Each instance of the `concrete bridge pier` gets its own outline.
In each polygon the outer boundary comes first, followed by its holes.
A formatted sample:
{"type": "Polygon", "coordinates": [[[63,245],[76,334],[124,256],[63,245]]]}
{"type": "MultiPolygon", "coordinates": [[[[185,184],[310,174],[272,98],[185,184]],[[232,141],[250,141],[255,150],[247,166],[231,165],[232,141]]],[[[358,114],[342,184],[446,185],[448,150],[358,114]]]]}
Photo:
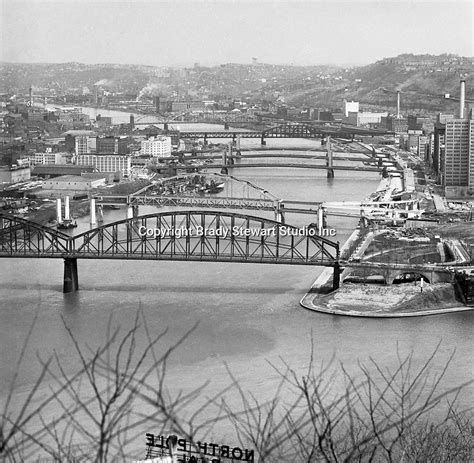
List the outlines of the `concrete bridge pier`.
{"type": "Polygon", "coordinates": [[[226,122],[224,124],[224,130],[229,130],[229,124],[230,123],[226,122]]]}
{"type": "Polygon", "coordinates": [[[336,261],[336,262],[333,269],[333,291],[339,288],[340,286],[340,280],[341,272],[340,265],[338,261],[336,261]]]}
{"type": "Polygon", "coordinates": [[[103,205],[101,204],[99,204],[97,208],[98,223],[102,224],[104,220],[103,215],[103,205]]]}
{"type": "Polygon", "coordinates": [[[96,202],[95,198],[91,198],[90,201],[90,223],[91,227],[94,227],[95,226],[97,222],[96,217],[96,202]]]}
{"type": "Polygon", "coordinates": [[[64,259],[64,268],[63,289],[63,293],[68,293],[77,291],[79,288],[78,281],[77,258],[68,257],[64,259]]]}
{"type": "Polygon", "coordinates": [[[167,132],[169,131],[169,126],[167,122],[165,122],[164,125],[164,131],[167,132]]]}
{"type": "Polygon", "coordinates": [[[266,144],[265,137],[264,133],[262,133],[261,138],[261,146],[265,146],[266,144]]]}
{"type": "Polygon", "coordinates": [[[137,205],[129,205],[127,208],[127,219],[136,219],[139,215],[139,206],[137,205]]]}

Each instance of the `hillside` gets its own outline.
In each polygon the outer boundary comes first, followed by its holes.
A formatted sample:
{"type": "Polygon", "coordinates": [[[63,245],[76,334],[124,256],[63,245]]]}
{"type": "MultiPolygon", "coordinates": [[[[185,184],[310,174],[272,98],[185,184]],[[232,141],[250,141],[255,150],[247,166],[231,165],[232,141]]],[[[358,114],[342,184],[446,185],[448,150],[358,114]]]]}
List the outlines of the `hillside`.
{"type": "Polygon", "coordinates": [[[387,58],[366,66],[347,68],[332,66],[296,66],[261,64],[253,65],[233,63],[210,67],[195,66],[188,68],[158,68],[147,66],[105,64],[97,65],[87,65],[79,63],[47,64],[0,64],[0,93],[25,93],[30,86],[45,94],[58,95],[67,93],[82,94],[84,86],[91,90],[95,84],[110,92],[128,93],[149,100],[154,95],[175,99],[244,99],[251,102],[280,100],[296,107],[306,106],[335,108],[340,106],[343,99],[360,101],[363,109],[375,108],[396,109],[396,90],[402,90],[402,108],[416,110],[435,110],[454,111],[457,101],[443,98],[446,93],[455,98],[459,96],[459,76],[466,77],[466,100],[474,100],[474,93],[472,76],[474,68],[472,58],[444,54],[440,56],[403,54],[393,58],[387,58]]]}

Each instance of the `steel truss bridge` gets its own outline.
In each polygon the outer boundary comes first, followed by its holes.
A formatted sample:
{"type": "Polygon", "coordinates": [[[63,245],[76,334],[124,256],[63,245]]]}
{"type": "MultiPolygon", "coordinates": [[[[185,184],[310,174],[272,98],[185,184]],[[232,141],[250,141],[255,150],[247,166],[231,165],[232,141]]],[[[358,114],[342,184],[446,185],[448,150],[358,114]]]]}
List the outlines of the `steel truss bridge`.
{"type": "Polygon", "coordinates": [[[343,138],[349,138],[353,139],[355,135],[369,135],[369,136],[394,134],[391,132],[377,130],[361,129],[356,127],[342,126],[318,126],[302,123],[286,123],[260,131],[182,131],[178,133],[181,138],[202,138],[205,140],[209,138],[229,138],[236,139],[237,137],[244,138],[260,138],[263,144],[264,140],[268,138],[323,138],[327,136],[331,136],[343,138]]]}
{"type": "Polygon", "coordinates": [[[0,214],[0,257],[33,258],[64,258],[64,273],[63,292],[71,292],[78,289],[77,259],[163,260],[178,261],[260,263],[334,267],[334,288],[338,287],[340,274],[339,261],[339,244],[318,235],[316,228],[301,229],[268,219],[230,212],[194,211],[156,213],[130,218],[98,227],[75,236],[71,236],[61,232],[15,216],[0,214]]]}
{"type": "MultiPolygon", "coordinates": [[[[323,138],[329,136],[352,139],[357,135],[373,136],[380,135],[393,135],[393,132],[389,132],[384,130],[365,129],[349,126],[338,126],[314,125],[306,123],[290,122],[278,125],[262,130],[254,131],[244,130],[199,131],[170,131],[168,122],[154,122],[157,124],[165,124],[164,130],[181,138],[195,139],[200,138],[206,140],[210,138],[231,138],[235,140],[237,137],[244,138],[260,138],[263,146],[266,138],[323,138]]],[[[153,125],[154,123],[147,123],[147,125],[153,125]]]]}
{"type": "Polygon", "coordinates": [[[162,178],[132,194],[126,195],[96,194],[95,199],[98,205],[121,206],[129,206],[134,214],[138,216],[138,207],[143,206],[172,207],[186,207],[212,209],[252,210],[273,212],[276,221],[284,223],[287,213],[309,214],[323,223],[327,216],[332,215],[348,216],[361,218],[361,211],[369,212],[373,210],[384,213],[405,212],[409,208],[413,208],[416,200],[385,202],[338,202],[300,201],[281,199],[270,192],[245,180],[228,175],[216,173],[208,173],[204,176],[198,173],[192,173],[162,178]],[[221,195],[186,190],[190,186],[199,185],[199,181],[209,184],[213,182],[218,185],[225,185],[221,195]]]}

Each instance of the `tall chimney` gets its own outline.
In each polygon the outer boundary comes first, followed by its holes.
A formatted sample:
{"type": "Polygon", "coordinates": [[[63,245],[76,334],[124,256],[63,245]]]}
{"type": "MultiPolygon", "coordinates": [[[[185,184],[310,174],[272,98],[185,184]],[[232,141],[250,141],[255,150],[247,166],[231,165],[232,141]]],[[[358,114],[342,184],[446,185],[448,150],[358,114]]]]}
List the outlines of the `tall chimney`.
{"type": "Polygon", "coordinates": [[[466,80],[462,79],[460,81],[461,86],[460,91],[460,101],[459,116],[461,119],[464,118],[465,97],[465,81],[466,80]]]}
{"type": "Polygon", "coordinates": [[[397,94],[397,119],[400,119],[400,92],[398,89],[397,94]]]}

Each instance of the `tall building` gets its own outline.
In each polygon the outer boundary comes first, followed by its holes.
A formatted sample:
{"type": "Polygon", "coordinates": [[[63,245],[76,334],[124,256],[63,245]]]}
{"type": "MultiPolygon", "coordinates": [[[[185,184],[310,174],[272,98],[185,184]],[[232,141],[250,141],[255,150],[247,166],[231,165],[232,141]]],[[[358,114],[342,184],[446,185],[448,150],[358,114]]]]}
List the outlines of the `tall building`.
{"type": "Polygon", "coordinates": [[[469,196],[474,196],[474,121],[471,113],[469,118],[446,119],[444,161],[442,166],[443,174],[443,184],[446,196],[451,198],[469,196]]]}
{"type": "Polygon", "coordinates": [[[128,143],[127,138],[116,137],[112,136],[106,136],[104,137],[98,137],[96,143],[96,150],[98,154],[128,154],[128,143]]]}
{"type": "Polygon", "coordinates": [[[349,116],[349,112],[353,112],[358,113],[359,111],[359,102],[352,101],[348,101],[344,99],[344,116],[347,118],[349,116]]]}
{"type": "Polygon", "coordinates": [[[96,150],[96,137],[92,137],[85,135],[79,135],[81,136],[76,136],[74,141],[75,143],[74,150],[76,155],[80,155],[94,153],[96,150]]]}
{"type": "Polygon", "coordinates": [[[171,156],[171,137],[159,136],[161,137],[151,137],[147,140],[141,142],[141,154],[149,156],[162,157],[171,156]]]}

